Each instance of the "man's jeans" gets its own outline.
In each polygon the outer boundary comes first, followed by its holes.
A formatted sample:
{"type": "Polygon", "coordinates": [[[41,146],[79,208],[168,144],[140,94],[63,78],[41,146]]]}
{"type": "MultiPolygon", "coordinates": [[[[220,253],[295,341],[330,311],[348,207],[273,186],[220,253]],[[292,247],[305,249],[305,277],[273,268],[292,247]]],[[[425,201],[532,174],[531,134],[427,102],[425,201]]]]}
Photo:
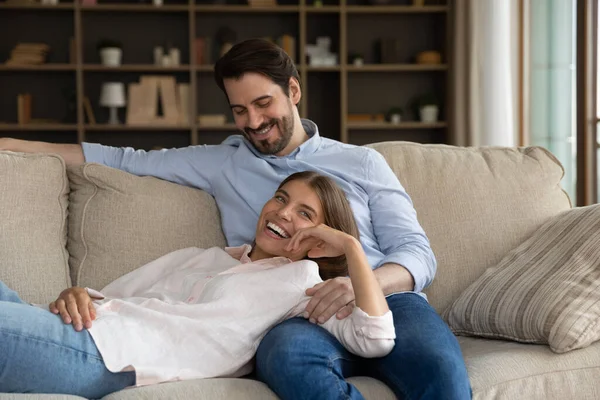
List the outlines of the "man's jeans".
{"type": "Polygon", "coordinates": [[[401,293],[386,297],[393,314],[396,333],[395,347],[389,355],[381,358],[366,359],[351,354],[331,335],[324,329],[309,322],[303,318],[294,318],[283,322],[272,329],[263,340],[258,349],[256,360],[257,368],[256,377],[265,383],[282,399],[363,399],[356,387],[346,382],[345,378],[361,375],[376,378],[387,384],[399,399],[465,400],[471,398],[471,389],[461,350],[455,337],[444,322],[424,298],[414,293],[401,293]]]}
{"type": "Polygon", "coordinates": [[[77,333],[70,324],[64,324],[60,317],[45,310],[28,304],[21,300],[17,294],[0,281],[0,392],[31,393],[58,393],[78,395],[88,398],[99,398],[109,393],[122,389],[135,383],[135,372],[113,373],[107,370],[90,334],[85,330],[77,333]]]}

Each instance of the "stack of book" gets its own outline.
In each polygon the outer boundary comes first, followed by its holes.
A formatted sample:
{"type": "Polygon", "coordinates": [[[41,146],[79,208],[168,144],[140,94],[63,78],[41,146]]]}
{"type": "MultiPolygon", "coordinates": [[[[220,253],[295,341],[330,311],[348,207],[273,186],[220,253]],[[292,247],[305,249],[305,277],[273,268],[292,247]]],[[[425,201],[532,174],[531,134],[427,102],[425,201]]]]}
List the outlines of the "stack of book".
{"type": "Polygon", "coordinates": [[[51,48],[48,45],[43,43],[20,43],[11,51],[9,60],[5,63],[8,65],[35,65],[44,64],[46,61],[46,57],[51,48]]]}

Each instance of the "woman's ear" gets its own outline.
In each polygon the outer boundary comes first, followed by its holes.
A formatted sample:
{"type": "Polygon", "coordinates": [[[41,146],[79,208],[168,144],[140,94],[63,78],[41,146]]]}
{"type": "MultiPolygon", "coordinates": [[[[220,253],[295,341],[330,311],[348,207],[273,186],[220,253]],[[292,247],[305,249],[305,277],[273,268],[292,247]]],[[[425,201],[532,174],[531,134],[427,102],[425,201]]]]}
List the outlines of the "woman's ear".
{"type": "Polygon", "coordinates": [[[290,99],[294,105],[298,105],[300,101],[301,97],[301,90],[300,85],[297,79],[293,77],[291,77],[289,81],[289,93],[290,99]]]}

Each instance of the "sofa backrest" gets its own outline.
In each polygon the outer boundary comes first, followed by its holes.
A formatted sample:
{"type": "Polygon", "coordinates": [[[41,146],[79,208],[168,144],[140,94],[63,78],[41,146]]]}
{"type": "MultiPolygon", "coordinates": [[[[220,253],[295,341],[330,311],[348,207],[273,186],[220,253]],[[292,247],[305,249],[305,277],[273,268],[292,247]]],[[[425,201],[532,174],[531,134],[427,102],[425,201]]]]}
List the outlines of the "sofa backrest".
{"type": "Polygon", "coordinates": [[[496,265],[506,253],[521,243],[549,218],[571,207],[571,201],[559,185],[565,171],[556,158],[546,150],[538,147],[518,148],[465,148],[434,144],[425,145],[405,142],[388,142],[369,145],[384,156],[412,199],[420,222],[429,238],[438,262],[437,273],[432,285],[425,290],[432,305],[441,313],[468,286],[488,268],[496,265]]]}
{"type": "MultiPolygon", "coordinates": [[[[22,238],[33,237],[25,247],[16,248],[12,242],[0,240],[0,248],[16,249],[23,261],[17,265],[0,259],[0,278],[6,280],[29,301],[52,299],[70,282],[64,272],[65,242],[68,252],[72,284],[100,289],[116,278],[170,251],[191,246],[206,247],[226,245],[221,229],[219,212],[213,199],[204,192],[150,177],[139,177],[97,164],[89,164],[69,169],[68,238],[64,225],[67,221],[65,212],[67,192],[64,165],[56,156],[35,155],[24,165],[20,158],[1,164],[0,168],[13,168],[29,178],[14,178],[5,185],[13,186],[13,181],[20,182],[19,191],[10,190],[1,198],[29,193],[27,200],[38,224],[20,224],[18,231],[22,238]],[[54,208],[38,208],[37,203],[45,204],[52,197],[54,208]],[[32,278],[49,284],[31,285],[32,278]],[[43,266],[40,262],[40,256],[47,260],[43,266]]],[[[493,266],[510,250],[523,241],[548,218],[571,207],[568,197],[560,187],[563,170],[559,162],[546,150],[535,147],[519,149],[495,148],[463,148],[441,145],[425,145],[403,142],[387,142],[369,146],[382,153],[411,197],[438,261],[437,275],[433,283],[426,291],[431,303],[440,312],[489,267],[493,266]]],[[[0,206],[0,215],[13,222],[19,222],[24,212],[12,202],[0,206]]]]}
{"type": "Polygon", "coordinates": [[[68,255],[66,249],[66,223],[69,186],[62,158],[52,155],[20,154],[0,150],[0,280],[20,295],[22,299],[29,302],[46,304],[71,285],[68,270],[68,255]]]}

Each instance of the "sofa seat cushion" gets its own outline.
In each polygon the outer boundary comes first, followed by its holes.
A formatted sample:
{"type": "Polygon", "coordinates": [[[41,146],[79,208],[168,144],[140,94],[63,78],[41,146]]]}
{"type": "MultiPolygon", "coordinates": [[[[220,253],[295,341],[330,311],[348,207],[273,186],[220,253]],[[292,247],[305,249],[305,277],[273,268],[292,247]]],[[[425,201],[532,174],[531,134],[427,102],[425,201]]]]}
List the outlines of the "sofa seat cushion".
{"type": "MultiPolygon", "coordinates": [[[[212,379],[184,381],[127,389],[105,396],[102,400],[131,400],[154,399],[200,399],[254,400],[278,400],[278,398],[264,383],[250,379],[218,378],[212,379]]],[[[348,380],[356,386],[367,400],[397,400],[392,391],[385,385],[379,381],[368,377],[353,377],[348,380]]]]}
{"type": "Polygon", "coordinates": [[[226,245],[221,228],[219,211],[213,198],[205,192],[151,177],[140,177],[99,164],[88,163],[81,166],[67,169],[71,188],[69,210],[69,239],[68,246],[73,284],[100,289],[121,276],[172,251],[193,246],[204,248],[226,245]]]}
{"type": "Polygon", "coordinates": [[[458,338],[464,356],[472,387],[474,400],[510,399],[547,400],[580,399],[600,399],[600,341],[586,348],[562,354],[553,353],[548,346],[542,345],[522,344],[517,342],[466,337],[458,338]]]}
{"type": "Polygon", "coordinates": [[[66,250],[68,185],[63,159],[53,155],[12,153],[1,151],[0,159],[0,279],[9,287],[17,292],[24,301],[47,304],[58,296],[60,292],[70,286],[68,263],[68,255],[66,250]]]}

